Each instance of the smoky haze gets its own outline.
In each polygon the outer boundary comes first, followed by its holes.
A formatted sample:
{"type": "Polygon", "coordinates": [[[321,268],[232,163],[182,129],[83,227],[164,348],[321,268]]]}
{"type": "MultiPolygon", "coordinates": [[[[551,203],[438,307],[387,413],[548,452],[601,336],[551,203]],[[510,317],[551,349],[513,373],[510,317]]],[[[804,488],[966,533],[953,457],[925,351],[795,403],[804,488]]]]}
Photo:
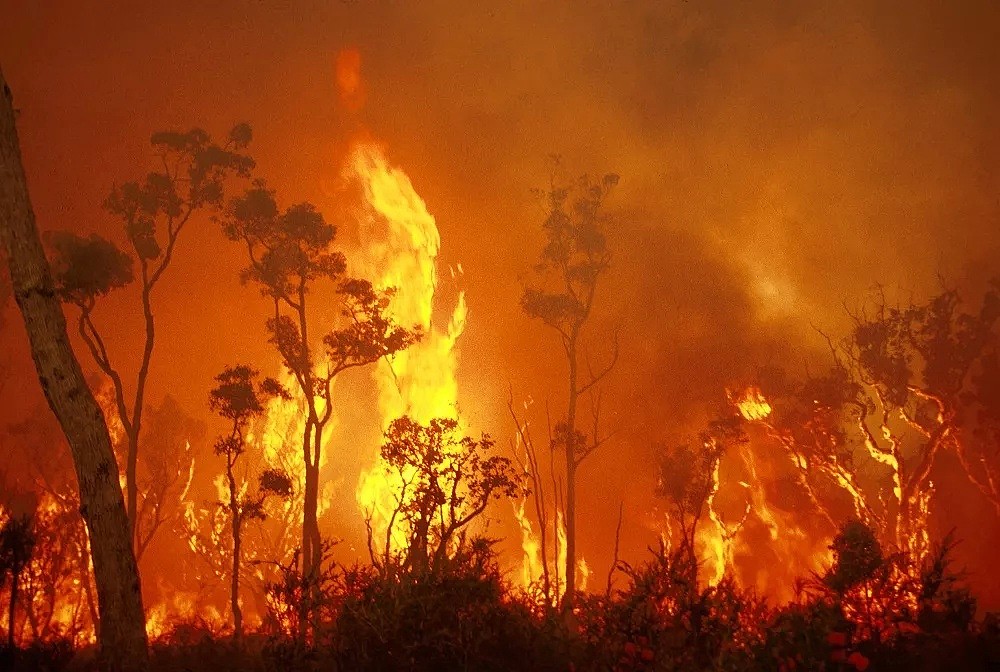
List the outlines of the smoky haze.
{"type": "MultiPolygon", "coordinates": [[[[461,343],[460,403],[472,426],[505,443],[514,430],[504,413],[507,393],[559,407],[563,372],[558,345],[543,326],[524,317],[517,302],[540,250],[542,209],[532,190],[548,183],[551,153],[560,154],[566,174],[616,172],[623,180],[609,203],[617,216],[609,238],[614,257],[588,346],[596,359],[608,352],[607,335],[620,328],[622,360],[610,383],[609,423],[619,430],[612,445],[583,469],[579,519],[583,553],[603,578],[620,500],[626,501],[626,546],[635,555],[655,536],[652,442],[681,440],[735,381],[749,381],[758,367],[780,363],[793,371],[827,361],[815,327],[835,335],[847,328],[843,303],[860,299],[875,282],[921,298],[936,289],[939,275],[974,295],[997,269],[1000,203],[1000,7],[990,2],[803,2],[495,3],[442,2],[410,3],[312,2],[31,3],[0,1],[0,58],[20,112],[19,131],[39,226],[119,237],[118,224],[99,207],[111,187],[148,169],[148,136],[158,129],[200,126],[218,135],[242,119],[255,129],[250,152],[284,204],[308,200],[334,215],[341,164],[350,140],[365,132],[383,143],[391,162],[407,172],[442,232],[441,266],[462,264],[461,280],[441,282],[444,294],[466,289],[470,315],[461,343]],[[348,46],[361,53],[364,103],[358,110],[337,103],[335,59],[348,46]]],[[[239,285],[242,252],[205,219],[184,235],[174,267],[157,291],[158,342],[151,375],[151,398],[172,394],[192,416],[209,420],[205,397],[215,374],[233,361],[252,361],[276,373],[279,365],[263,334],[264,308],[255,289],[239,285]]],[[[133,294],[108,297],[101,311],[114,355],[134,354],[133,294]]],[[[2,326],[9,380],[29,380],[33,374],[23,333],[9,304],[2,326]]],[[[7,384],[2,402],[13,422],[33,412],[40,398],[7,384]]],[[[971,531],[987,505],[962,501],[950,523],[971,531]]],[[[966,545],[967,565],[992,541],[966,545]]],[[[348,250],[357,238],[349,225],[340,232],[348,250]]],[[[1000,588],[978,578],[995,602],[1000,588]]]]}

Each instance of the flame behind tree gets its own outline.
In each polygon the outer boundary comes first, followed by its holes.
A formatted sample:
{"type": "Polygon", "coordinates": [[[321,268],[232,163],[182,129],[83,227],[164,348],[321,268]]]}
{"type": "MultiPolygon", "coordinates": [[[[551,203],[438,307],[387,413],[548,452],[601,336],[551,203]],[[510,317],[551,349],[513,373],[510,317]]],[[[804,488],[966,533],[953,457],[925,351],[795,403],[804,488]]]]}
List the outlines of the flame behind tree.
{"type": "Polygon", "coordinates": [[[273,314],[266,323],[270,338],[305,402],[305,423],[302,441],[302,455],[305,466],[305,483],[302,540],[302,572],[307,581],[318,577],[323,553],[317,514],[321,458],[325,430],[333,415],[333,382],[337,375],[350,368],[364,366],[411,346],[418,338],[420,332],[397,325],[385,313],[393,290],[377,290],[367,281],[344,277],[347,262],[343,254],[331,249],[337,232],[310,203],[301,203],[280,212],[273,193],[260,181],[229,205],[223,228],[228,237],[244,246],[250,259],[242,280],[255,282],[272,302],[273,314]],[[333,282],[340,315],[329,331],[317,338],[313,333],[316,317],[310,309],[309,297],[315,296],[319,281],[333,282]],[[322,342],[321,354],[317,357],[315,342],[322,342]]]}
{"type": "MultiPolygon", "coordinates": [[[[463,293],[459,293],[456,305],[445,329],[434,323],[435,301],[438,284],[437,259],[441,243],[435,220],[403,171],[389,165],[382,151],[375,144],[363,143],[355,146],[346,166],[346,177],[360,185],[363,201],[358,212],[365,254],[357,261],[379,288],[396,288],[385,311],[396,323],[417,325],[423,337],[409,348],[381,361],[374,370],[379,392],[379,413],[383,430],[387,430],[393,421],[405,415],[424,425],[438,418],[458,419],[457,342],[464,329],[467,312],[463,293]]],[[[378,537],[383,537],[395,508],[404,483],[376,455],[375,464],[361,474],[356,492],[357,503],[378,537]]],[[[400,550],[407,542],[407,534],[389,536],[389,544],[400,550]]]]}
{"type": "Polygon", "coordinates": [[[680,569],[684,571],[690,583],[694,586],[699,560],[698,540],[708,551],[708,559],[715,568],[707,583],[716,585],[726,572],[733,569],[733,540],[745,523],[751,507],[749,500],[740,519],[727,524],[716,506],[715,498],[720,488],[720,467],[723,456],[732,449],[744,446],[749,440],[738,424],[730,417],[710,421],[695,441],[679,445],[673,449],[659,448],[659,473],[656,494],[668,501],[671,507],[672,521],[680,536],[680,544],[676,549],[680,569]],[[699,525],[706,512],[712,525],[708,529],[699,525]]]}
{"type": "Polygon", "coordinates": [[[89,644],[95,641],[95,625],[98,621],[97,600],[94,590],[89,540],[86,527],[80,515],[80,502],[71,462],[66,459],[65,442],[59,432],[58,425],[38,408],[31,419],[11,426],[8,437],[17,448],[8,454],[9,462],[22,467],[12,472],[8,468],[1,484],[0,520],[9,511],[35,510],[33,530],[37,540],[35,552],[25,572],[24,590],[26,597],[20,601],[31,640],[43,641],[59,633],[78,644],[89,644]],[[30,498],[31,504],[22,503],[24,498],[30,498]],[[39,446],[48,446],[50,450],[41,450],[39,446]]]}
{"type": "Polygon", "coordinates": [[[15,617],[23,574],[31,561],[36,541],[34,529],[34,514],[9,515],[0,525],[0,588],[9,581],[10,586],[7,616],[7,646],[10,651],[15,651],[15,617]]]}
{"type": "MultiPolygon", "coordinates": [[[[194,469],[194,458],[191,444],[200,440],[205,430],[204,423],[188,416],[173,396],[166,395],[158,405],[145,408],[141,444],[146,447],[139,461],[136,482],[138,505],[134,544],[141,567],[147,550],[154,541],[158,531],[167,523],[168,529],[178,514],[184,488],[188,485],[194,469]]],[[[102,410],[119,464],[123,464],[127,461],[128,436],[116,408],[114,387],[107,381],[94,382],[95,397],[102,410]]],[[[121,471],[118,477],[123,488],[128,484],[125,474],[121,471]]]]}
{"type": "Polygon", "coordinates": [[[405,416],[394,421],[386,432],[381,454],[386,470],[394,474],[396,482],[401,483],[387,527],[381,558],[374,550],[372,532],[369,528],[369,546],[373,562],[387,566],[396,562],[402,571],[418,575],[440,572],[449,557],[458,552],[466,540],[465,529],[484,512],[492,499],[515,498],[520,492],[520,480],[507,457],[488,455],[494,444],[485,434],[478,440],[458,436],[459,426],[455,419],[434,419],[425,425],[405,416]],[[398,526],[407,541],[397,553],[391,542],[398,526]]]}
{"type": "Polygon", "coordinates": [[[730,399],[747,422],[764,428],[768,436],[785,450],[802,491],[832,536],[846,517],[852,517],[878,532],[882,541],[903,552],[913,572],[930,552],[931,542],[928,524],[934,489],[932,476],[939,455],[951,449],[970,481],[997,508],[999,469],[995,455],[989,454],[988,419],[998,406],[987,382],[997,351],[996,323],[1000,317],[1000,296],[995,285],[987,291],[978,312],[962,312],[959,294],[948,288],[924,303],[891,307],[880,290],[872,303],[853,315],[854,329],[841,344],[830,343],[835,365],[825,374],[793,382],[781,369],[764,369],[760,374],[760,385],[730,399]]]}
{"type": "MultiPolygon", "coordinates": [[[[910,552],[918,562],[931,550],[926,523],[933,489],[932,470],[939,453],[952,448],[971,479],[996,506],[998,501],[996,488],[986,489],[971,467],[972,443],[962,436],[962,415],[983,408],[990,400],[980,399],[972,388],[971,374],[990,356],[995,356],[998,341],[994,328],[1000,318],[1000,296],[995,285],[985,295],[978,313],[961,313],[961,300],[956,290],[945,289],[925,304],[891,307],[879,291],[870,312],[853,315],[855,328],[841,349],[861,393],[850,403],[855,410],[854,420],[871,457],[893,470],[893,493],[896,507],[893,529],[897,546],[910,552]]],[[[996,464],[983,461],[988,476],[995,484],[996,464]]]]}
{"type": "Polygon", "coordinates": [[[170,529],[178,516],[185,489],[190,485],[195,466],[195,459],[192,444],[201,441],[205,432],[205,424],[188,416],[176,400],[168,394],[160,404],[148,409],[144,432],[144,446],[148,447],[143,456],[137,478],[139,494],[136,537],[138,556],[145,557],[145,549],[152,543],[159,529],[165,525],[170,529]]]}

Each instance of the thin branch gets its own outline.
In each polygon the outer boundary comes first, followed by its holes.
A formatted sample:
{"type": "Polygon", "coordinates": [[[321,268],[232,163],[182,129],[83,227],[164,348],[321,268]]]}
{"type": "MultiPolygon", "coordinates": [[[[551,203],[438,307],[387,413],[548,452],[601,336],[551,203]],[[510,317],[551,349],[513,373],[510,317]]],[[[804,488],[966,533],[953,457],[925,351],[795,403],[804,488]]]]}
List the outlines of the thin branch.
{"type": "Polygon", "coordinates": [[[623,520],[624,502],[620,501],[619,512],[615,535],[615,541],[613,555],[613,560],[608,572],[606,586],[605,596],[608,600],[611,595],[613,584],[613,576],[618,567],[619,561],[620,542],[623,520]]]}

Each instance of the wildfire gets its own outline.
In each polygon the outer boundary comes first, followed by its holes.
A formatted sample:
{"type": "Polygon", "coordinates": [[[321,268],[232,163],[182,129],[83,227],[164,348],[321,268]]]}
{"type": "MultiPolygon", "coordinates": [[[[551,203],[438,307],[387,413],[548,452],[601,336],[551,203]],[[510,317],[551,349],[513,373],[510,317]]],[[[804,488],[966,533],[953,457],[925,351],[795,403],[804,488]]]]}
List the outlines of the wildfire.
{"type": "MultiPolygon", "coordinates": [[[[543,494],[526,492],[518,502],[512,502],[514,516],[519,528],[522,553],[521,572],[521,587],[548,601],[553,606],[558,606],[565,592],[566,584],[564,573],[567,550],[565,525],[561,509],[557,505],[554,519],[546,517],[547,505],[543,494]],[[538,530],[525,509],[530,497],[536,497],[536,511],[538,530]],[[548,542],[553,542],[552,551],[548,546],[548,542]]],[[[538,475],[531,472],[539,467],[528,441],[528,423],[525,422],[515,434],[514,454],[523,454],[518,460],[522,467],[526,481],[532,481],[538,475]]],[[[576,564],[575,571],[579,590],[586,591],[592,571],[585,558],[581,555],[576,564]]],[[[525,411],[530,407],[531,400],[524,402],[525,411]]]]}
{"type": "MultiPolygon", "coordinates": [[[[375,376],[379,392],[379,415],[383,429],[396,418],[407,415],[424,424],[434,418],[458,418],[456,373],[458,360],[456,344],[464,329],[467,313],[464,293],[460,293],[447,325],[443,328],[434,322],[435,298],[438,286],[437,259],[440,247],[440,236],[435,221],[405,173],[389,165],[381,150],[373,144],[358,144],[347,163],[346,175],[362,187],[364,201],[361,213],[361,235],[367,254],[365,266],[379,289],[396,288],[387,312],[399,325],[418,325],[424,334],[420,342],[377,366],[375,376]]],[[[363,513],[371,518],[372,530],[383,535],[400,489],[377,460],[370,468],[362,472],[356,491],[356,499],[363,513]]],[[[401,534],[392,543],[402,544],[401,534]]]]}
{"type": "Polygon", "coordinates": [[[201,596],[197,593],[172,589],[165,592],[169,597],[148,610],[146,626],[147,633],[150,638],[155,640],[169,634],[179,622],[196,620],[215,631],[222,630],[225,620],[217,608],[211,605],[202,603],[201,596]]]}
{"type": "Polygon", "coordinates": [[[540,541],[536,534],[530,518],[525,511],[527,496],[513,506],[515,519],[518,523],[521,534],[522,559],[521,578],[521,584],[525,587],[530,586],[541,578],[543,573],[543,564],[540,541]]]}
{"type": "Polygon", "coordinates": [[[757,386],[750,386],[744,391],[743,395],[737,398],[727,389],[727,394],[731,402],[735,404],[741,415],[748,420],[761,420],[769,416],[773,409],[757,386]]]}
{"type": "MultiPolygon", "coordinates": [[[[706,567],[711,572],[706,581],[708,585],[716,585],[723,579],[727,572],[732,572],[734,565],[734,543],[737,535],[745,523],[752,507],[752,501],[748,499],[745,509],[740,520],[734,526],[725,523],[715,504],[715,499],[720,487],[720,473],[721,461],[716,461],[711,478],[711,486],[706,502],[709,518],[713,525],[699,529],[697,537],[707,552],[706,567]]],[[[750,487],[744,483],[739,483],[744,487],[750,487]]]]}

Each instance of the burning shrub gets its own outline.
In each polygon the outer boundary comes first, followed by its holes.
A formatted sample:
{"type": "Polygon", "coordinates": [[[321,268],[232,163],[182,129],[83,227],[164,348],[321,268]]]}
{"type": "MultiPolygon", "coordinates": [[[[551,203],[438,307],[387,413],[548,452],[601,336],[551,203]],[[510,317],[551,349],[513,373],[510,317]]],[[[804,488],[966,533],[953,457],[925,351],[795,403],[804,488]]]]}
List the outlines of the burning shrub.
{"type": "Polygon", "coordinates": [[[857,521],[849,521],[842,525],[831,546],[835,560],[833,566],[812,586],[818,590],[817,601],[828,603],[851,623],[856,641],[869,641],[875,646],[922,631],[945,632],[967,632],[972,622],[976,605],[968,590],[959,585],[961,576],[950,570],[950,555],[955,546],[951,534],[919,563],[905,551],[884,555],[872,529],[857,521]]]}
{"type": "Polygon", "coordinates": [[[756,641],[759,623],[763,614],[763,603],[751,595],[741,592],[729,576],[715,586],[699,587],[696,572],[692,575],[690,551],[682,550],[670,552],[661,546],[650,561],[636,568],[619,563],[629,581],[628,587],[616,593],[586,598],[581,601],[579,618],[585,653],[579,669],[648,670],[684,670],[729,669],[744,657],[744,652],[756,641]]]}
{"type": "Polygon", "coordinates": [[[886,563],[879,543],[873,530],[859,521],[849,521],[842,526],[840,531],[835,537],[831,546],[834,556],[834,564],[822,580],[837,594],[842,595],[847,591],[873,578],[886,563]]]}
{"type": "Polygon", "coordinates": [[[522,492],[520,475],[515,472],[508,458],[489,454],[494,445],[489,436],[484,435],[478,440],[466,436],[458,438],[458,421],[447,418],[435,418],[425,425],[405,416],[392,422],[385,434],[381,455],[386,471],[399,485],[397,502],[384,531],[384,547],[381,553],[376,553],[371,517],[368,522],[369,534],[369,550],[373,564],[387,571],[401,571],[409,573],[438,572],[464,550],[468,526],[485,512],[491,501],[505,497],[512,498],[522,492]]]}

